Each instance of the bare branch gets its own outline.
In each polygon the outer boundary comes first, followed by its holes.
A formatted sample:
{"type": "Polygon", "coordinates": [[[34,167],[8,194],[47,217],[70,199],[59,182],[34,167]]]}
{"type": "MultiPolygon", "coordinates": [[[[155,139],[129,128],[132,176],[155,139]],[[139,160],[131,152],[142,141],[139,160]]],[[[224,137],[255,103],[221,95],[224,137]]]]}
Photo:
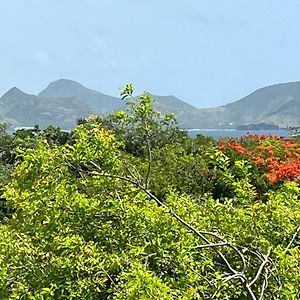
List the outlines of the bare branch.
{"type": "Polygon", "coordinates": [[[223,280],[223,283],[225,283],[233,279],[242,277],[245,281],[246,280],[245,276],[241,273],[236,273],[227,277],[223,280]]]}
{"type": "Polygon", "coordinates": [[[263,279],[262,289],[260,295],[259,300],[262,300],[264,296],[264,293],[268,286],[268,278],[269,280],[268,272],[268,268],[266,268],[264,275],[264,281],[263,279]]]}
{"type": "Polygon", "coordinates": [[[253,280],[249,283],[249,287],[251,287],[258,279],[265,267],[269,262],[269,257],[271,252],[271,248],[269,248],[264,260],[260,266],[256,274],[256,275],[253,280]]]}
{"type": "MultiPolygon", "coordinates": [[[[253,280],[249,284],[249,282],[245,275],[246,263],[244,256],[238,248],[213,232],[201,231],[198,230],[179,216],[169,207],[148,190],[144,185],[132,178],[122,176],[108,173],[103,173],[103,171],[94,161],[90,161],[91,165],[93,165],[97,171],[82,170],[85,174],[122,180],[131,184],[142,190],[146,194],[160,206],[163,208],[179,222],[192,232],[203,240],[207,244],[196,246],[195,249],[209,248],[213,250],[222,260],[227,269],[230,271],[231,275],[226,278],[224,282],[234,279],[238,279],[244,286],[252,300],[263,299],[264,293],[268,285],[268,274],[270,270],[268,270],[267,265],[272,263],[270,257],[271,249],[269,249],[267,254],[263,256],[260,252],[255,254],[262,262],[253,280]],[[217,248],[222,246],[229,247],[240,257],[242,264],[242,270],[240,271],[236,270],[229,262],[224,254],[219,250],[217,248]],[[261,288],[260,298],[256,297],[252,289],[252,287],[257,281],[261,274],[265,277],[261,288]],[[221,242],[218,243],[213,243],[206,237],[209,236],[221,242]]],[[[288,246],[291,245],[300,229],[298,229],[288,246]]]]}
{"type": "Polygon", "coordinates": [[[293,234],[292,238],[284,251],[285,254],[292,245],[298,234],[300,230],[300,226],[298,226],[295,233],[293,234]]]}
{"type": "Polygon", "coordinates": [[[199,245],[194,248],[195,249],[199,249],[213,247],[215,247],[227,245],[229,244],[227,242],[223,242],[221,243],[212,243],[203,245],[199,245]]]}
{"type": "MultiPolygon", "coordinates": [[[[99,173],[94,171],[92,172],[88,172],[92,175],[104,177],[106,177],[118,179],[128,182],[136,186],[142,190],[152,199],[159,205],[165,209],[169,213],[179,222],[182,224],[203,240],[208,244],[210,244],[210,242],[204,235],[204,234],[213,235],[221,240],[223,240],[221,238],[216,235],[212,233],[202,232],[199,231],[191,225],[184,220],[174,212],[166,205],[154,195],[150,192],[143,186],[137,182],[130,178],[125,177],[118,175],[106,173],[99,173]]],[[[233,273],[239,273],[238,271],[234,269],[223,254],[218,250],[214,248],[212,248],[221,258],[224,262],[228,269],[233,273]]],[[[99,170],[101,170],[99,166],[93,162],[89,162],[96,168],[99,170]]]]}
{"type": "Polygon", "coordinates": [[[148,163],[146,176],[145,183],[145,188],[147,189],[149,185],[150,179],[150,175],[152,159],[152,154],[150,144],[149,137],[146,137],[147,141],[148,158],[148,163]]]}
{"type": "Polygon", "coordinates": [[[246,263],[243,255],[239,249],[238,248],[216,234],[212,232],[204,231],[198,231],[204,235],[208,235],[213,237],[219,240],[224,243],[226,243],[226,245],[236,252],[240,258],[242,263],[242,272],[244,272],[246,268],[246,263]]]}

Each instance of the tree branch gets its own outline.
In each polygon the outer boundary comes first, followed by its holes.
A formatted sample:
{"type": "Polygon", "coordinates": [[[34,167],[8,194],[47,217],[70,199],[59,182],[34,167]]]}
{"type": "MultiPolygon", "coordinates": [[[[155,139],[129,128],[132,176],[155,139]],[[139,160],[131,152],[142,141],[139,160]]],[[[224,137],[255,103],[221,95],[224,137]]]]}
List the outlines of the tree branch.
{"type": "Polygon", "coordinates": [[[150,177],[151,166],[152,160],[152,156],[150,144],[149,137],[146,137],[147,141],[148,158],[148,164],[146,176],[145,183],[145,188],[147,189],[149,185],[150,177]]]}
{"type": "Polygon", "coordinates": [[[256,274],[256,275],[253,280],[249,283],[249,287],[251,287],[258,279],[260,275],[264,269],[265,267],[269,262],[269,257],[271,252],[271,248],[269,248],[267,253],[264,257],[264,261],[261,264],[256,274]]]}
{"type": "Polygon", "coordinates": [[[224,242],[220,243],[212,243],[203,245],[199,245],[194,248],[195,249],[200,249],[212,247],[216,247],[221,246],[228,245],[228,242],[224,242]]]}
{"type": "Polygon", "coordinates": [[[292,245],[298,234],[300,230],[300,226],[298,226],[295,233],[293,234],[292,238],[284,251],[285,254],[292,245]]]}
{"type": "MultiPolygon", "coordinates": [[[[269,249],[267,255],[264,256],[261,254],[264,258],[253,280],[249,284],[249,282],[244,273],[246,268],[246,264],[244,256],[238,248],[216,234],[212,232],[200,231],[187,222],[178,215],[170,208],[153,194],[144,186],[139,182],[131,178],[126,177],[114,174],[107,173],[103,173],[103,171],[94,161],[90,161],[91,165],[95,167],[98,171],[83,170],[86,174],[103,177],[106,177],[114,179],[118,179],[131,184],[142,190],[146,194],[160,206],[163,208],[179,222],[192,232],[203,240],[207,244],[196,246],[196,249],[207,248],[211,248],[222,260],[226,267],[232,275],[228,276],[225,280],[225,282],[234,279],[239,279],[244,286],[252,300],[256,300],[258,299],[253,292],[252,287],[258,279],[264,270],[264,280],[261,291],[259,299],[263,299],[264,292],[267,286],[268,282],[268,278],[267,274],[266,267],[270,261],[269,257],[272,249],[269,249]],[[225,256],[221,251],[216,248],[222,246],[226,246],[230,248],[240,257],[242,264],[242,271],[236,270],[229,262],[225,256]],[[212,243],[206,236],[212,237],[220,241],[220,243],[212,243]]],[[[288,246],[293,242],[296,237],[296,233],[298,233],[299,229],[294,235],[291,241],[288,246]]]]}

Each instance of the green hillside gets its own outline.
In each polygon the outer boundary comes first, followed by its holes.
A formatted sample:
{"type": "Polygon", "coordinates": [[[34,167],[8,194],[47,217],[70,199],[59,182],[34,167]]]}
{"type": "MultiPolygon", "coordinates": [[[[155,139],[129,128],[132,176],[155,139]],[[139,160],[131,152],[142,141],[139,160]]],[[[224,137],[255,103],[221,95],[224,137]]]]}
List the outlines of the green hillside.
{"type": "MultiPolygon", "coordinates": [[[[180,127],[185,128],[236,128],[242,125],[264,123],[283,127],[300,125],[299,109],[300,93],[300,81],[269,86],[259,89],[239,100],[219,107],[202,109],[195,107],[172,95],[167,96],[151,95],[155,99],[154,107],[164,114],[174,113],[180,127]]],[[[76,124],[76,120],[89,114],[106,115],[120,109],[125,109],[125,102],[119,98],[110,96],[88,88],[72,80],[62,79],[51,83],[42,91],[37,96],[26,94],[16,88],[10,90],[0,98],[0,116],[2,121],[7,120],[19,126],[27,126],[38,123],[43,126],[49,124],[58,125],[65,128],[71,128],[76,124]]]]}

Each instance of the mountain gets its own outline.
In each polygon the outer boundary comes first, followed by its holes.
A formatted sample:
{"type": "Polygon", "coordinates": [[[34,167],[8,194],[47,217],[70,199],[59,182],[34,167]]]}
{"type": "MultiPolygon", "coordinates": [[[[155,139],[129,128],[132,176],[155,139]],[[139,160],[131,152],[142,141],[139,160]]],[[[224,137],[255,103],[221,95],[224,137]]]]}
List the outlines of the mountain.
{"type": "Polygon", "coordinates": [[[183,101],[176,97],[171,95],[167,96],[161,96],[150,94],[151,97],[155,100],[154,105],[155,106],[157,110],[161,111],[163,113],[168,113],[172,111],[174,113],[178,116],[180,116],[186,112],[191,112],[197,109],[193,106],[183,101]]]}
{"type": "Polygon", "coordinates": [[[201,126],[208,127],[234,127],[245,124],[261,123],[264,122],[285,127],[292,124],[291,123],[300,125],[300,115],[295,113],[290,113],[287,108],[292,106],[298,101],[300,101],[300,82],[291,82],[268,86],[257,90],[245,97],[239,100],[220,107],[208,109],[199,109],[199,115],[202,120],[201,126]]]}
{"type": "Polygon", "coordinates": [[[74,127],[78,118],[91,114],[91,109],[81,100],[75,97],[55,98],[43,97],[27,94],[15,87],[4,94],[0,99],[0,114],[2,121],[7,121],[15,127],[18,126],[33,126],[38,123],[42,127],[50,125],[60,126],[61,127],[67,129],[74,127]]]}
{"type": "Polygon", "coordinates": [[[278,124],[283,127],[292,126],[296,126],[296,127],[300,125],[300,97],[299,100],[292,100],[286,103],[279,108],[279,109],[272,113],[268,115],[265,119],[268,123],[277,124],[278,124]]]}
{"type": "Polygon", "coordinates": [[[161,96],[150,94],[150,95],[154,100],[154,107],[163,114],[174,113],[178,122],[179,126],[186,128],[192,128],[195,123],[196,125],[198,118],[198,112],[197,114],[198,109],[195,107],[172,95],[166,96],[161,96]]]}
{"type": "Polygon", "coordinates": [[[66,97],[76,97],[84,102],[94,111],[102,114],[106,114],[112,112],[122,106],[122,101],[118,98],[110,96],[88,88],[75,81],[64,79],[60,79],[49,84],[47,88],[40,92],[38,96],[41,97],[61,98],[66,97]]]}
{"type": "MultiPolygon", "coordinates": [[[[64,79],[60,79],[49,84],[47,88],[40,92],[38,96],[43,97],[76,97],[86,103],[94,113],[104,115],[102,114],[107,114],[119,109],[124,109],[126,101],[123,101],[118,98],[110,96],[88,88],[75,81],[64,79]]],[[[190,118],[186,118],[186,115],[191,115],[197,111],[195,107],[171,95],[169,96],[161,96],[149,94],[155,99],[154,106],[155,108],[164,114],[169,113],[175,113],[181,127],[189,127],[195,122],[197,117],[192,118],[192,123],[190,118]]]]}
{"type": "MultiPolygon", "coordinates": [[[[167,96],[151,95],[155,100],[154,104],[155,108],[163,113],[175,113],[180,127],[185,128],[237,128],[237,127],[257,124],[275,125],[283,127],[300,125],[300,82],[290,82],[265,87],[259,89],[237,101],[213,108],[199,109],[171,95],[167,96]]],[[[125,102],[119,99],[88,88],[75,81],[63,79],[51,83],[37,95],[26,94],[15,87],[11,89],[0,98],[0,121],[6,120],[16,126],[32,126],[39,123],[42,127],[50,124],[69,129],[75,125],[77,119],[92,114],[108,114],[116,110],[125,108],[125,102]]]]}

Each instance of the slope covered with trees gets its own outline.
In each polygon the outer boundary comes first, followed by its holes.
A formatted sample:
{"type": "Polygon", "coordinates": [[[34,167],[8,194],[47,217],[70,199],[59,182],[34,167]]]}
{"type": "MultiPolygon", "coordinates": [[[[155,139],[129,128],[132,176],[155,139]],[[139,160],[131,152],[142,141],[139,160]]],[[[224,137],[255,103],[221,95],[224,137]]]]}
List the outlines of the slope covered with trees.
{"type": "Polygon", "coordinates": [[[0,142],[2,166],[1,172],[2,198],[0,236],[0,299],[299,299],[300,271],[299,233],[300,229],[299,168],[300,146],[295,142],[289,142],[273,137],[247,136],[240,140],[215,141],[202,136],[192,139],[178,129],[173,115],[162,115],[153,108],[153,100],[148,93],[134,99],[132,85],[126,85],[121,97],[128,99],[128,111],[119,111],[105,118],[94,116],[78,121],[78,125],[70,134],[51,127],[43,131],[24,131],[8,137],[2,129],[0,142]]]}

